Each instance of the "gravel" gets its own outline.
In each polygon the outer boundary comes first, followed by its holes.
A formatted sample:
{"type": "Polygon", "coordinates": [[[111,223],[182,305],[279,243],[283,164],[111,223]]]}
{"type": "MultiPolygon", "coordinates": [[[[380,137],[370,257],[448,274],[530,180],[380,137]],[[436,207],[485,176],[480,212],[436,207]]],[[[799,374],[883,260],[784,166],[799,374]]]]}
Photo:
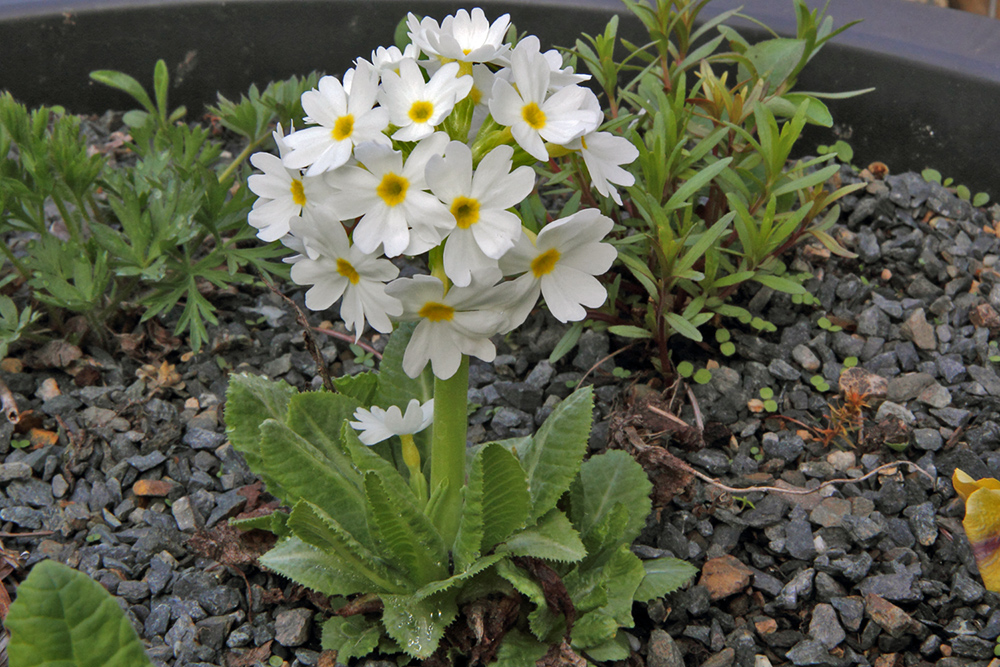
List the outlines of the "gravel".
{"type": "MultiPolygon", "coordinates": [[[[499,341],[496,364],[471,364],[471,440],[478,442],[529,434],[585,374],[597,397],[591,451],[621,445],[622,419],[631,419],[647,442],[661,444],[699,470],[731,486],[779,486],[804,490],[834,479],[856,479],[886,463],[911,460],[931,477],[902,466],[858,482],[832,484],[810,495],[723,491],[694,479],[679,493],[657,495],[657,506],[634,549],[643,557],[671,555],[689,559],[703,571],[690,587],[642,607],[628,638],[649,667],[824,665],[987,667],[1000,631],[1000,595],[984,590],[960,522],[964,510],[949,481],[956,466],[975,477],[1000,476],[1000,378],[995,369],[1000,318],[1000,239],[982,230],[1000,218],[1000,206],[983,212],[914,174],[901,174],[843,198],[842,226],[831,231],[859,258],[826,257],[820,247],[788,258],[790,271],[812,273],[805,285],[821,305],[796,305],[788,295],[747,286],[736,297],[759,317],[780,324],[777,333],[759,334],[727,321],[738,352],[730,358],[681,345],[676,353],[703,368],[710,359],[719,363],[709,384],[690,386],[693,399],[673,404],[686,424],[705,423],[705,447],[691,444],[652,423],[637,396],[662,392],[644,357],[633,349],[608,359],[628,341],[588,328],[571,354],[552,364],[548,359],[566,327],[539,312],[515,335],[499,341]],[[805,424],[823,427],[846,359],[854,357],[862,370],[884,380],[884,400],[869,398],[864,430],[825,447],[805,424]],[[747,404],[766,386],[774,392],[777,412],[751,412],[747,404]],[[810,380],[818,373],[833,389],[820,393],[810,380]],[[833,316],[841,331],[820,327],[820,318],[833,316]]],[[[22,412],[34,411],[34,427],[62,434],[56,442],[20,449],[28,434],[0,428],[0,519],[3,531],[38,533],[5,539],[6,548],[27,552],[26,566],[50,557],[83,570],[118,596],[157,666],[224,665],[262,646],[294,667],[317,665],[322,657],[318,623],[328,611],[323,600],[248,562],[225,561],[203,532],[270,500],[227,440],[221,412],[228,369],[261,373],[306,390],[321,383],[288,305],[268,293],[248,291],[217,296],[220,320],[206,349],[197,355],[169,352],[185,386],[156,388],[135,379],[139,362],[84,348],[84,354],[100,361],[100,380],[79,388],[64,368],[0,369],[22,412]]],[[[321,337],[321,353],[334,374],[363,370],[345,343],[321,337]]],[[[857,174],[844,168],[842,182],[857,182],[857,174]]]]}

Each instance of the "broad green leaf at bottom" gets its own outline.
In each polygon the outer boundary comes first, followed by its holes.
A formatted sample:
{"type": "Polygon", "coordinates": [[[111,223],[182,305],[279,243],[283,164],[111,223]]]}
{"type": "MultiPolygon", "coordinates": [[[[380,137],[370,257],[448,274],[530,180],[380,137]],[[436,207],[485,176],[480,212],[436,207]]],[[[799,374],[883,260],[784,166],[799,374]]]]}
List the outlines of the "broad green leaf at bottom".
{"type": "Polygon", "coordinates": [[[18,587],[17,596],[5,621],[11,632],[8,654],[12,667],[141,667],[150,665],[138,636],[116,601],[101,585],[84,574],[54,561],[44,561],[37,564],[24,582],[18,587]]]}

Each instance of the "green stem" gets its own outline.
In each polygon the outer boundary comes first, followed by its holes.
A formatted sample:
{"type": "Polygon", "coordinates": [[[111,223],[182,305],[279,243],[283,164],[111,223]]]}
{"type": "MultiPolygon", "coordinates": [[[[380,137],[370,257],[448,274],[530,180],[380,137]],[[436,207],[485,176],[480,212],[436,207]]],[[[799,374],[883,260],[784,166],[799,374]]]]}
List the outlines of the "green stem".
{"type": "Polygon", "coordinates": [[[433,495],[442,484],[447,484],[436,515],[436,524],[446,544],[452,544],[457,534],[461,509],[461,491],[465,481],[466,442],[467,438],[467,398],[469,382],[469,357],[463,354],[462,362],[454,375],[446,380],[435,378],[434,389],[434,410],[433,433],[431,448],[431,471],[430,488],[433,495]]]}
{"type": "Polygon", "coordinates": [[[259,138],[255,141],[251,141],[241,152],[226,168],[219,176],[219,181],[222,182],[232,175],[242,162],[247,159],[255,148],[265,139],[267,135],[259,138]]]}

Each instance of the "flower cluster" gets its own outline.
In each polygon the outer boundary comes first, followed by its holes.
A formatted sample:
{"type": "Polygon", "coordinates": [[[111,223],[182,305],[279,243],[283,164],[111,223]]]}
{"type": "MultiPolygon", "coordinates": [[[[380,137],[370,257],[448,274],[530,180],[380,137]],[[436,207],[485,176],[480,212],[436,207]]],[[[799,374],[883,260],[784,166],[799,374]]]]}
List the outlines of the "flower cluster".
{"type": "Polygon", "coordinates": [[[541,295],[554,316],[563,321],[579,320],[606,300],[606,290],[594,276],[609,270],[617,252],[603,241],[613,223],[595,210],[584,210],[544,226],[536,235],[524,227],[514,208],[534,191],[535,177],[531,164],[574,151],[582,156],[596,191],[621,203],[614,185],[631,186],[634,177],[621,167],[639,154],[627,139],[598,129],[604,119],[598,99],[555,51],[542,52],[538,38],[530,36],[513,45],[504,41],[510,23],[507,15],[490,24],[480,8],[435,21],[408,16],[410,45],[375,49],[370,61],[359,58],[342,79],[324,76],[315,89],[302,94],[306,127],[275,135],[279,156],[259,152],[250,160],[262,173],[250,177],[249,187],[258,197],[248,220],[263,241],[280,240],[299,254],[290,258],[292,281],[307,286],[306,307],[321,311],[340,301],[340,316],[358,338],[366,326],[387,334],[398,321],[418,322],[404,357],[404,371],[415,378],[429,362],[435,375],[443,380],[455,374],[464,353],[491,362],[496,352],[489,338],[521,325],[541,295]],[[426,254],[430,274],[401,278],[393,258],[426,254]]]}

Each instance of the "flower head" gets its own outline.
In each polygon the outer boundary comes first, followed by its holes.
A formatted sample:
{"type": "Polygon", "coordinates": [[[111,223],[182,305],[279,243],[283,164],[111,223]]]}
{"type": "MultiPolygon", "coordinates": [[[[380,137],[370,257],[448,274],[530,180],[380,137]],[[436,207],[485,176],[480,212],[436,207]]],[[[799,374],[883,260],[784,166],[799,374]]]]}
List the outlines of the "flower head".
{"type": "Polygon", "coordinates": [[[977,481],[959,469],[955,469],[952,479],[955,490],[964,499],[966,511],[963,525],[985,586],[989,591],[1000,592],[1000,480],[989,478],[981,479],[977,481]]]}
{"type": "Polygon", "coordinates": [[[363,252],[374,253],[381,244],[387,257],[394,257],[403,253],[418,254],[438,245],[446,232],[448,224],[448,209],[435,197],[426,191],[425,168],[430,157],[443,153],[449,138],[443,133],[436,133],[418,143],[404,162],[403,154],[387,147],[369,143],[357,147],[357,157],[362,166],[347,166],[331,175],[329,181],[338,190],[330,196],[337,211],[346,218],[362,216],[353,232],[353,241],[363,252]]]}
{"type": "Polygon", "coordinates": [[[295,236],[302,239],[305,253],[291,268],[291,278],[296,284],[313,286],[306,292],[305,305],[312,310],[325,310],[341,299],[340,315],[348,329],[354,331],[356,339],[360,338],[366,321],[377,331],[388,334],[392,329],[391,317],[399,316],[404,311],[399,301],[385,293],[385,283],[397,277],[399,270],[390,262],[365,253],[350,244],[345,231],[339,220],[327,214],[315,213],[293,221],[292,230],[295,236]]]}
{"type": "Polygon", "coordinates": [[[562,145],[597,129],[603,115],[593,109],[588,96],[595,95],[588,89],[574,85],[567,85],[549,95],[551,72],[547,59],[525,40],[514,49],[511,58],[511,83],[499,76],[495,79],[489,107],[494,119],[502,125],[510,127],[515,141],[529,154],[539,160],[548,160],[548,155],[544,141],[562,145]]]}
{"type": "Polygon", "coordinates": [[[308,168],[305,174],[312,176],[335,169],[347,163],[355,146],[368,141],[388,146],[391,140],[383,133],[389,122],[387,110],[374,107],[378,89],[379,73],[366,61],[360,59],[350,79],[346,74],[344,84],[331,76],[321,77],[317,89],[303,93],[301,99],[307,122],[315,124],[287,136],[285,141],[292,150],[282,158],[285,166],[294,169],[308,168]]]}
{"type": "Polygon", "coordinates": [[[505,312],[496,309],[497,301],[493,286],[500,275],[489,272],[474,278],[469,287],[454,287],[445,294],[444,285],[438,278],[422,275],[396,280],[387,286],[388,293],[398,298],[404,305],[403,321],[418,321],[405,351],[402,366],[407,375],[416,378],[430,361],[435,377],[448,380],[458,370],[463,354],[474,356],[488,362],[495,358],[496,350],[489,338],[504,329],[508,318],[505,312]]]}
{"type": "Polygon", "coordinates": [[[457,102],[465,97],[473,86],[473,76],[458,76],[459,64],[452,62],[440,68],[425,82],[420,68],[415,60],[406,59],[399,62],[399,72],[384,71],[379,97],[381,104],[388,110],[390,122],[399,128],[391,137],[400,141],[416,141],[432,134],[435,128],[452,110],[457,102]]]}
{"type": "Polygon", "coordinates": [[[534,183],[534,172],[530,167],[522,166],[511,172],[513,149],[505,145],[495,148],[483,158],[474,172],[472,166],[473,160],[470,148],[462,142],[453,141],[449,143],[443,156],[434,156],[428,162],[426,176],[431,191],[447,207],[452,218],[452,225],[443,252],[444,271],[457,286],[469,286],[472,272],[496,266],[496,261],[513,246],[521,231],[521,221],[517,215],[507,210],[519,203],[531,193],[534,183]]]}
{"type": "Polygon", "coordinates": [[[523,234],[513,249],[500,259],[500,267],[506,275],[524,272],[513,283],[520,288],[517,305],[510,318],[516,325],[524,321],[540,293],[544,298],[550,311],[561,322],[582,320],[586,315],[585,307],[597,307],[604,303],[608,292],[594,276],[607,272],[618,253],[611,245],[601,242],[613,226],[612,221],[595,209],[586,209],[546,225],[533,242],[523,234]]]}
{"type": "Polygon", "coordinates": [[[634,175],[624,169],[619,165],[632,163],[639,156],[639,151],[628,139],[606,132],[593,132],[571,142],[567,147],[573,150],[580,150],[595,189],[605,197],[611,197],[619,206],[623,203],[614,185],[631,186],[635,181],[634,175]]]}
{"type": "MultiPolygon", "coordinates": [[[[251,164],[262,172],[248,177],[248,188],[258,196],[248,216],[249,224],[258,229],[257,236],[264,241],[275,241],[289,233],[289,220],[301,215],[303,211],[330,205],[328,198],[330,191],[322,178],[303,176],[298,169],[289,169],[282,162],[281,158],[265,152],[257,152],[250,157],[251,164]]],[[[280,124],[273,134],[281,156],[289,150],[282,134],[280,124]]]]}
{"type": "Polygon", "coordinates": [[[471,14],[465,9],[458,10],[455,15],[446,17],[439,26],[436,20],[428,17],[418,20],[412,13],[408,15],[407,24],[411,41],[419,47],[421,51],[439,58],[464,62],[501,62],[510,48],[503,41],[510,23],[509,14],[504,14],[490,25],[481,7],[472,9],[471,14]]]}
{"type": "Polygon", "coordinates": [[[370,446],[395,436],[410,435],[420,432],[429,426],[433,419],[433,398],[422,405],[417,399],[411,399],[407,405],[405,413],[397,406],[390,406],[387,410],[374,405],[370,409],[358,408],[353,415],[357,421],[350,422],[351,427],[359,431],[359,438],[363,444],[370,446]]]}

